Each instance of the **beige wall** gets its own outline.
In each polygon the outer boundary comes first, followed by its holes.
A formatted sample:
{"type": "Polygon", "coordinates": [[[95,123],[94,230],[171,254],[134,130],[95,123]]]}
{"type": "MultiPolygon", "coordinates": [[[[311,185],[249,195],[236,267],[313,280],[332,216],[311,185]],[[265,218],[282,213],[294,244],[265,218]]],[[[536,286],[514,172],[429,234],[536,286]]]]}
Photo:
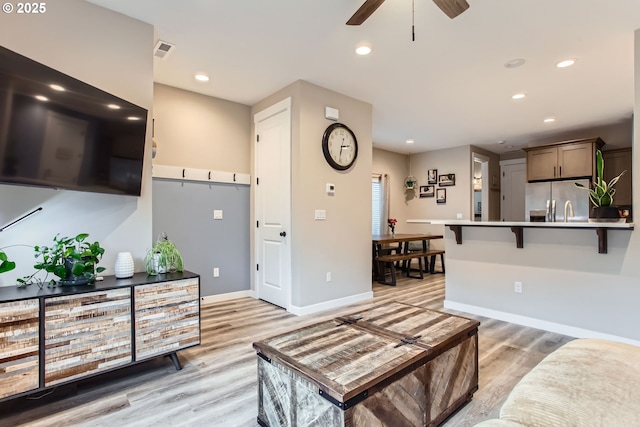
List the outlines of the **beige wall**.
{"type": "Polygon", "coordinates": [[[155,128],[154,139],[158,145],[157,154],[153,161],[154,164],[172,166],[196,168],[250,174],[250,142],[251,120],[250,107],[242,104],[203,95],[156,83],[154,87],[154,110],[155,128]]]}
{"type": "MultiPolygon", "coordinates": [[[[404,180],[408,173],[409,156],[380,149],[374,148],[372,155],[372,173],[377,174],[384,174],[388,175],[389,194],[390,201],[389,205],[389,216],[398,220],[396,228],[396,233],[406,233],[408,229],[406,222],[409,213],[407,195],[404,190],[404,180]]],[[[386,232],[390,229],[385,228],[386,232]]]]}
{"type": "Polygon", "coordinates": [[[436,186],[436,188],[446,188],[447,204],[437,204],[435,198],[418,198],[418,191],[409,202],[409,218],[414,219],[455,219],[457,214],[461,213],[464,219],[470,219],[471,209],[471,168],[470,145],[448,149],[437,150],[411,155],[411,162],[412,174],[417,178],[419,186],[427,185],[427,174],[429,169],[438,169],[438,174],[453,173],[457,176],[455,186],[441,187],[436,186]]]}
{"type": "Polygon", "coordinates": [[[292,303],[295,309],[304,310],[336,300],[366,293],[371,291],[371,195],[372,145],[372,105],[303,81],[298,81],[252,107],[252,115],[285,98],[292,96],[292,166],[291,170],[292,186],[292,223],[290,232],[292,248],[292,303]],[[359,145],[358,159],[353,167],[347,171],[341,172],[332,169],[325,160],[322,152],[321,141],[324,130],[333,122],[324,118],[324,106],[330,106],[339,110],[341,122],[349,126],[355,134],[359,145]],[[314,209],[326,209],[327,221],[314,221],[314,209]],[[336,187],[335,195],[331,197],[325,193],[325,183],[333,183],[336,187]],[[332,282],[326,282],[326,274],[329,270],[332,274],[332,282]]]}
{"type": "MultiPolygon", "coordinates": [[[[87,2],[78,0],[59,0],[49,6],[45,14],[34,16],[3,14],[0,25],[0,45],[150,110],[149,119],[152,115],[153,89],[153,61],[151,53],[154,40],[152,26],[87,2]]],[[[134,255],[137,271],[143,271],[143,258],[151,242],[151,183],[150,152],[151,126],[148,126],[142,192],[141,197],[121,196],[14,186],[0,185],[0,223],[5,224],[39,206],[44,209],[25,221],[4,231],[0,237],[0,247],[18,244],[30,246],[48,244],[56,234],[71,235],[87,232],[92,240],[99,240],[106,251],[101,265],[107,268],[106,274],[112,274],[116,255],[120,251],[130,251],[134,255]]],[[[0,285],[13,286],[16,278],[31,273],[34,261],[32,248],[21,246],[7,249],[8,254],[18,263],[16,270],[0,276],[0,285]]]]}

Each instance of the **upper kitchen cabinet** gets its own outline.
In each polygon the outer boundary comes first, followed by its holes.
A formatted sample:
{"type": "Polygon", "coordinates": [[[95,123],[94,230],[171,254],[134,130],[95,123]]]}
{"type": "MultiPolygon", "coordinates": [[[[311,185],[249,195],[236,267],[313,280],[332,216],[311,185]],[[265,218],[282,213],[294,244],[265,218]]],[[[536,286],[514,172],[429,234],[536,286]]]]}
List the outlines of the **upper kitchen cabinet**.
{"type": "Polygon", "coordinates": [[[529,182],[567,179],[592,178],[595,170],[595,152],[603,146],[605,142],[598,138],[565,141],[537,147],[523,148],[527,153],[527,178],[529,182]]]}
{"type": "Polygon", "coordinates": [[[613,178],[622,172],[626,171],[615,186],[616,190],[614,197],[614,204],[617,206],[632,206],[632,150],[630,146],[629,148],[611,150],[602,152],[604,163],[604,179],[608,182],[613,178]]]}

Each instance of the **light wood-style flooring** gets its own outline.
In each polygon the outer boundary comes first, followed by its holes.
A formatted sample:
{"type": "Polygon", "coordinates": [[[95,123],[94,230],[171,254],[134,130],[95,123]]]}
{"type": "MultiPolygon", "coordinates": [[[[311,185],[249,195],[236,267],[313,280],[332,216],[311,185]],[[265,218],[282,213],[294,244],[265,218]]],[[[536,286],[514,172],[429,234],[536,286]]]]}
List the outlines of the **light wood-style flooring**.
{"type": "MultiPolygon", "coordinates": [[[[395,300],[433,309],[443,310],[445,280],[442,274],[434,274],[422,280],[401,278],[396,287],[373,284],[374,297],[372,301],[314,315],[297,317],[263,301],[245,298],[202,306],[202,345],[178,353],[185,369],[177,372],[168,358],[160,358],[72,385],[60,387],[49,395],[15,399],[0,403],[0,426],[99,426],[118,427],[141,426],[257,426],[257,388],[256,357],[252,342],[293,329],[387,301],[395,300]]],[[[573,338],[552,333],[480,317],[465,315],[479,320],[479,388],[471,402],[447,420],[445,427],[471,426],[485,419],[497,417],[500,407],[516,382],[545,356],[573,338]]]]}

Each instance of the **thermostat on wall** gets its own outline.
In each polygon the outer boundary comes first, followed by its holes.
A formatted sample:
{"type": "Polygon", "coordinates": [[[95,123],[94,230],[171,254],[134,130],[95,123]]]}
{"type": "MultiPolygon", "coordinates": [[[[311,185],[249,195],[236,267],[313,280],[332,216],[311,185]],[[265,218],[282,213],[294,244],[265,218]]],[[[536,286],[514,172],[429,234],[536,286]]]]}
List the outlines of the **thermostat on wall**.
{"type": "Polygon", "coordinates": [[[334,108],[325,106],[325,118],[331,120],[337,121],[339,118],[339,110],[334,108]]]}
{"type": "Polygon", "coordinates": [[[328,195],[334,195],[335,191],[335,185],[330,183],[327,183],[326,186],[326,191],[328,195]]]}

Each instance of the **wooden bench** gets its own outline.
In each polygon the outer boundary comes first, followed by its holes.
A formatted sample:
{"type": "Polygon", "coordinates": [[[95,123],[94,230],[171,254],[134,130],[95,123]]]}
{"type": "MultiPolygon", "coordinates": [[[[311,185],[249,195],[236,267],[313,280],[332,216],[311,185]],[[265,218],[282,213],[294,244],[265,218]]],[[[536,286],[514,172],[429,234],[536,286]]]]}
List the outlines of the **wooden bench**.
{"type": "Polygon", "coordinates": [[[378,264],[379,282],[383,284],[394,286],[396,285],[396,270],[395,263],[401,261],[409,261],[406,270],[407,277],[423,279],[423,259],[425,260],[425,268],[427,263],[427,258],[430,258],[429,269],[424,271],[428,271],[430,273],[435,273],[435,258],[438,254],[441,257],[442,273],[446,272],[445,271],[444,256],[445,250],[430,250],[428,251],[420,251],[397,254],[380,255],[375,259],[378,264]],[[411,276],[410,260],[418,258],[419,276],[411,276]],[[386,282],[385,264],[388,264],[390,268],[390,282],[386,282]]]}

